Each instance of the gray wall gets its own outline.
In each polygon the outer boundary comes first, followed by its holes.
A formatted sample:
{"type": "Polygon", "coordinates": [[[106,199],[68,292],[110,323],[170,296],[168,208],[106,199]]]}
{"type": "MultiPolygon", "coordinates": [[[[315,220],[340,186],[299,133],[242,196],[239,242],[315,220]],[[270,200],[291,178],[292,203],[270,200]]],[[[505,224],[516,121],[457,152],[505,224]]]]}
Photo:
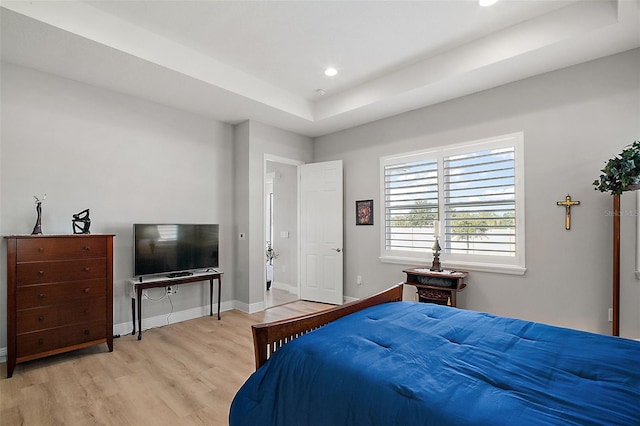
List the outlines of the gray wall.
{"type": "Polygon", "coordinates": [[[249,210],[250,206],[249,191],[249,151],[250,147],[249,128],[249,122],[247,121],[234,127],[234,176],[233,187],[235,212],[233,237],[235,242],[234,271],[235,271],[236,283],[234,292],[236,300],[243,301],[246,305],[243,310],[248,310],[249,296],[249,273],[250,269],[246,266],[249,260],[249,246],[247,233],[249,228],[249,210]],[[241,240],[239,237],[240,233],[245,234],[245,239],[241,240]]]}
{"type": "Polygon", "coordinates": [[[235,137],[236,143],[242,146],[242,154],[236,154],[234,161],[236,166],[247,170],[247,176],[239,176],[235,183],[237,191],[236,200],[236,209],[239,215],[238,232],[246,233],[246,240],[239,241],[235,269],[239,274],[235,284],[238,289],[236,299],[238,308],[251,312],[261,310],[264,305],[265,284],[264,280],[265,270],[264,237],[265,233],[264,212],[264,191],[265,155],[272,156],[303,162],[312,162],[312,142],[310,138],[299,135],[254,121],[248,121],[237,126],[235,137]],[[248,218],[239,210],[245,208],[248,213],[248,218]]]}
{"type": "MultiPolygon", "coordinates": [[[[311,139],[255,122],[248,122],[235,126],[110,91],[7,63],[2,63],[2,129],[0,151],[0,231],[2,235],[31,233],[36,217],[33,195],[48,194],[43,206],[43,232],[70,234],[72,214],[90,207],[93,233],[114,233],[114,324],[129,327],[131,313],[128,281],[133,274],[132,255],[132,224],[142,222],[220,223],[220,267],[225,271],[221,303],[247,310],[262,309],[264,293],[263,164],[265,153],[305,162],[311,162],[311,139]],[[238,232],[244,232],[248,238],[239,242],[238,232]]],[[[178,312],[196,312],[208,303],[208,286],[181,286],[178,295],[172,297],[173,307],[168,300],[145,302],[144,318],[161,317],[174,311],[174,319],[179,320],[178,312]]],[[[0,308],[6,313],[6,261],[0,263],[0,308]]],[[[0,317],[0,348],[6,347],[6,314],[0,317]]],[[[163,289],[150,289],[150,297],[160,297],[163,289]]],[[[2,243],[0,256],[6,257],[6,245],[2,243]]]]}
{"type": "MultiPolygon", "coordinates": [[[[48,194],[43,206],[43,232],[70,234],[72,214],[87,208],[91,209],[92,233],[116,233],[114,252],[114,324],[128,323],[131,319],[128,279],[133,275],[132,254],[132,224],[138,222],[220,223],[220,266],[225,271],[222,301],[233,301],[234,276],[232,267],[233,179],[233,147],[232,126],[135,98],[20,67],[2,63],[1,202],[1,235],[31,233],[36,217],[33,195],[48,194]]],[[[208,305],[208,285],[181,286],[179,294],[172,298],[174,312],[208,305]]],[[[168,314],[172,309],[167,299],[160,302],[145,302],[145,317],[168,314]]],[[[0,304],[2,312],[6,312],[6,261],[2,260],[0,276],[0,304]]],[[[6,314],[0,315],[0,347],[6,347],[6,314]]],[[[2,244],[1,258],[6,259],[6,245],[2,244]]]]}
{"type": "MultiPolygon", "coordinates": [[[[411,265],[384,264],[379,261],[381,222],[379,175],[379,160],[382,156],[524,131],[526,214],[526,273],[523,277],[500,274],[472,272],[468,280],[470,286],[460,294],[459,306],[468,308],[609,334],[612,326],[607,320],[607,310],[611,305],[612,233],[611,196],[595,191],[591,183],[599,174],[604,162],[640,136],[640,50],[636,50],[532,78],[323,137],[314,140],[314,162],[343,159],[345,182],[345,296],[361,297],[403,280],[402,267],[411,265]],[[354,200],[375,199],[376,214],[374,227],[355,226],[354,200]],[[582,204],[572,210],[573,223],[570,231],[564,230],[564,210],[555,204],[569,193],[582,204]],[[360,286],[356,285],[356,275],[362,275],[364,283],[360,286]]],[[[628,193],[623,196],[622,207],[631,214],[622,217],[622,270],[621,335],[640,338],[640,282],[635,279],[636,194],[628,193]]]]}
{"type": "MultiPolygon", "coordinates": [[[[8,64],[2,63],[0,165],[0,230],[2,234],[30,233],[35,220],[34,195],[49,194],[43,206],[44,233],[71,233],[71,214],[90,207],[93,232],[115,233],[114,323],[126,323],[131,319],[126,280],[132,275],[132,222],[212,222],[221,224],[221,267],[225,270],[223,302],[234,300],[249,311],[262,307],[264,280],[263,172],[265,154],[306,162],[343,159],[345,168],[345,296],[362,297],[402,280],[402,265],[379,263],[380,206],[378,169],[380,156],[478,139],[518,131],[525,132],[527,241],[527,272],[524,277],[474,272],[460,298],[460,306],[594,331],[609,333],[606,311],[610,304],[611,260],[611,197],[594,191],[590,184],[607,160],[640,135],[640,50],[635,50],[341,132],[314,140],[252,121],[233,126],[117,93],[8,64]],[[371,198],[376,201],[376,224],[372,227],[355,227],[354,201],[371,198]],[[583,203],[574,210],[572,231],[563,230],[563,210],[554,204],[568,193],[583,203]],[[363,275],[363,286],[356,286],[356,275],[363,275]],[[246,232],[247,240],[238,241],[238,232],[246,232]]],[[[640,283],[634,278],[636,193],[623,196],[623,233],[621,333],[626,336],[640,338],[640,283]]],[[[185,286],[174,300],[174,312],[207,304],[206,286],[185,286]]],[[[6,313],[6,264],[0,261],[0,309],[6,313]]],[[[145,304],[145,317],[169,313],[167,301],[145,304]]],[[[6,316],[0,316],[0,348],[6,346],[6,316]]]]}

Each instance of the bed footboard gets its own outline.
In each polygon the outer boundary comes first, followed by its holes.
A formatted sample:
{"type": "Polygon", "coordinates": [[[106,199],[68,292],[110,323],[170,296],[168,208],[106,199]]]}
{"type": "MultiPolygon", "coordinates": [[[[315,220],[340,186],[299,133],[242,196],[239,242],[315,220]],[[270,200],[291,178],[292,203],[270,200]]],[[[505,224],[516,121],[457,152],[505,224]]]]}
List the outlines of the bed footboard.
{"type": "Polygon", "coordinates": [[[288,342],[339,318],[369,307],[380,304],[390,302],[402,301],[403,285],[399,284],[391,288],[366,298],[352,302],[321,312],[299,316],[294,318],[267,323],[252,325],[256,369],[260,368],[274,352],[288,342]]]}

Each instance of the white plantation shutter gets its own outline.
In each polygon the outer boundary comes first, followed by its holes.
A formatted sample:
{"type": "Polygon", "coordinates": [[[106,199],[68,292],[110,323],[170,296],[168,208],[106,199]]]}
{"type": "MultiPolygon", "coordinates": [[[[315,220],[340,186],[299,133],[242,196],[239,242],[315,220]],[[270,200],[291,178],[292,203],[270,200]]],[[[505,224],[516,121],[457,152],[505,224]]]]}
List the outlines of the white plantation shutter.
{"type": "Polygon", "coordinates": [[[384,165],[385,249],[393,251],[428,251],[433,244],[433,222],[438,216],[438,177],[437,160],[432,158],[413,161],[384,165]]]}
{"type": "Polygon", "coordinates": [[[501,256],[516,256],[516,196],[515,173],[515,146],[486,150],[444,157],[443,171],[445,192],[444,197],[444,208],[445,248],[448,253],[456,253],[501,256]]]}
{"type": "Polygon", "coordinates": [[[384,227],[381,236],[381,261],[387,262],[422,265],[430,264],[432,257],[431,252],[434,241],[433,220],[440,220],[442,228],[440,243],[442,249],[441,260],[445,268],[524,274],[525,270],[524,243],[524,200],[523,133],[516,133],[488,139],[424,151],[380,158],[381,193],[384,227]]]}

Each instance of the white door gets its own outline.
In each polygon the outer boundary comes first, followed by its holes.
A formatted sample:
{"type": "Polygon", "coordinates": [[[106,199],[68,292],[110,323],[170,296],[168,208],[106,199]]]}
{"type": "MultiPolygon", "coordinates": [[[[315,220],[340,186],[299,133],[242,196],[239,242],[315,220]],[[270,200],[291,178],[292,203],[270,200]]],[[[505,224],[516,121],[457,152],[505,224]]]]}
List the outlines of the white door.
{"type": "Polygon", "coordinates": [[[300,266],[301,285],[300,290],[300,299],[340,305],[343,303],[343,173],[342,160],[300,165],[300,243],[301,247],[300,266]]]}

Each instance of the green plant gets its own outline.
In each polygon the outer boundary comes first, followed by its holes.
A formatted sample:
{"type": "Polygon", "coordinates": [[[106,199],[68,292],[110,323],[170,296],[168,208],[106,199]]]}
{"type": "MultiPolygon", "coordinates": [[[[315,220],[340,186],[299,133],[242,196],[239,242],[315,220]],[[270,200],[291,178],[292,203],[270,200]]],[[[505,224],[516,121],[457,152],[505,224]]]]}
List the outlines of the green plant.
{"type": "Polygon", "coordinates": [[[613,195],[619,195],[624,191],[631,189],[630,186],[638,184],[638,180],[640,176],[640,141],[636,140],[615,157],[608,160],[605,166],[602,170],[603,174],[593,182],[595,189],[604,192],[609,192],[613,195]]]}

